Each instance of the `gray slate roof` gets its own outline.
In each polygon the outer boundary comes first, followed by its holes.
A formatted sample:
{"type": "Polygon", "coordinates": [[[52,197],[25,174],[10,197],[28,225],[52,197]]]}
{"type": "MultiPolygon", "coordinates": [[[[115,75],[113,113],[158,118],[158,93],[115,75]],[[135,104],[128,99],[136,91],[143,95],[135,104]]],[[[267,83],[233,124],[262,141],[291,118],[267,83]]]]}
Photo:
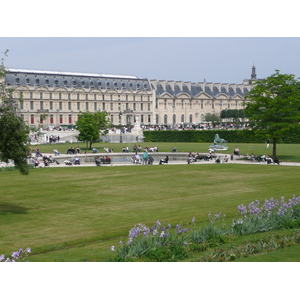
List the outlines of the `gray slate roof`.
{"type": "Polygon", "coordinates": [[[150,91],[151,87],[148,79],[143,79],[133,76],[112,75],[108,75],[80,73],[45,72],[41,71],[25,70],[18,70],[8,69],[5,78],[5,84],[12,86],[20,86],[43,87],[63,87],[67,88],[108,89],[116,89],[120,90],[124,89],[129,90],[145,90],[150,91]]]}
{"type": "Polygon", "coordinates": [[[196,97],[199,93],[204,92],[210,96],[214,98],[219,94],[222,93],[226,95],[230,98],[231,98],[237,95],[237,94],[243,97],[250,91],[245,87],[242,90],[241,88],[237,86],[235,92],[232,87],[228,87],[228,92],[224,86],[223,86],[219,89],[215,86],[214,85],[212,90],[207,84],[203,90],[199,84],[193,83],[191,83],[191,88],[189,89],[187,85],[183,83],[182,90],[176,83],[174,86],[174,90],[167,82],[165,89],[164,89],[162,85],[158,82],[157,84],[156,95],[159,96],[163,94],[164,93],[168,93],[172,96],[176,96],[180,93],[185,93],[189,95],[191,97],[196,97]]]}

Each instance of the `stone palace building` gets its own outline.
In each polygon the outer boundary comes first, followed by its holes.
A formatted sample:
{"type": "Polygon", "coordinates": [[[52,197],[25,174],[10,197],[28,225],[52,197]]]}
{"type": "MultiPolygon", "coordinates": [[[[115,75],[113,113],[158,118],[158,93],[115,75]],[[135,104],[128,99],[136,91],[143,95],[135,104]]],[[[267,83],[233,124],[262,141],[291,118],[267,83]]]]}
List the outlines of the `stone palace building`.
{"type": "Polygon", "coordinates": [[[255,67],[253,66],[250,80],[245,80],[240,84],[201,82],[196,83],[180,81],[164,80],[151,80],[132,76],[62,72],[13,69],[7,69],[5,80],[6,85],[14,89],[13,97],[20,100],[20,110],[22,118],[32,127],[40,125],[45,128],[52,126],[71,127],[75,125],[80,112],[87,111],[93,112],[100,111],[107,111],[111,122],[115,126],[120,125],[124,126],[133,125],[137,117],[141,125],[150,126],[172,126],[182,124],[192,124],[197,125],[205,123],[205,113],[212,113],[218,114],[225,109],[243,109],[242,104],[245,100],[245,96],[252,88],[252,80],[256,80],[255,67]]]}

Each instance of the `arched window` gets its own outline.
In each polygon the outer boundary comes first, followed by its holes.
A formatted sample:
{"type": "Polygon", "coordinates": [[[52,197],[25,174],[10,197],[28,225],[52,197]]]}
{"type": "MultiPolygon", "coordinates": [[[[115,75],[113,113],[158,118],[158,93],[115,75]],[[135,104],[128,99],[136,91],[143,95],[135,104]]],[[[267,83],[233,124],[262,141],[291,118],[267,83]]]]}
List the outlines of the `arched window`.
{"type": "Polygon", "coordinates": [[[166,114],[164,116],[164,124],[167,124],[168,122],[168,118],[166,114]]]}
{"type": "Polygon", "coordinates": [[[205,119],[203,114],[201,114],[200,119],[200,123],[204,123],[205,119]]]}
{"type": "Polygon", "coordinates": [[[190,114],[189,119],[190,119],[189,122],[192,123],[193,121],[192,114],[190,114]]]}
{"type": "Polygon", "coordinates": [[[181,122],[184,123],[184,114],[182,114],[181,117],[181,122]]]}
{"type": "Polygon", "coordinates": [[[173,124],[177,123],[176,122],[176,116],[177,115],[173,114],[173,124]]]}
{"type": "Polygon", "coordinates": [[[156,114],[156,124],[159,124],[159,116],[160,115],[156,114]]]}

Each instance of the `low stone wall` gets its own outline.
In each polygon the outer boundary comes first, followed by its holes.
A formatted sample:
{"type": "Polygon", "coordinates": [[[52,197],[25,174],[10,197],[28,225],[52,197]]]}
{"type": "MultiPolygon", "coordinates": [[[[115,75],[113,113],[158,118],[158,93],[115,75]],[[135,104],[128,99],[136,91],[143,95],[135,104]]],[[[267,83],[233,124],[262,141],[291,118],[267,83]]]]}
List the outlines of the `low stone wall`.
{"type": "Polygon", "coordinates": [[[104,142],[117,143],[141,143],[144,141],[144,137],[140,135],[131,134],[131,133],[120,134],[116,133],[117,134],[111,133],[105,136],[101,136],[101,140],[104,142]]]}
{"type": "MultiPolygon", "coordinates": [[[[131,159],[135,153],[133,152],[127,152],[125,153],[100,153],[80,154],[76,154],[72,155],[68,154],[62,154],[58,156],[55,156],[51,154],[51,157],[56,159],[58,162],[62,163],[66,160],[70,160],[72,162],[75,156],[77,156],[80,158],[81,162],[94,163],[95,161],[95,157],[99,156],[101,157],[105,156],[109,156],[111,159],[112,164],[115,163],[131,163],[131,159]]],[[[159,162],[159,160],[165,158],[168,154],[169,158],[169,161],[179,161],[186,160],[187,158],[188,152],[173,153],[167,152],[148,152],[149,156],[150,155],[154,158],[154,162],[159,162]]],[[[144,152],[139,152],[140,156],[142,156],[144,152]]]]}

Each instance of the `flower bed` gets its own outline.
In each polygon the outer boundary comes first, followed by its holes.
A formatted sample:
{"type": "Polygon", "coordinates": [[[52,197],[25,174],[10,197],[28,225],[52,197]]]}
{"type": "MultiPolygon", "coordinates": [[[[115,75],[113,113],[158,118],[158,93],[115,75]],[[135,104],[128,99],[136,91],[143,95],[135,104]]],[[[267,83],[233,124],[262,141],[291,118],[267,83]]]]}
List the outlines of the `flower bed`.
{"type": "MultiPolygon", "coordinates": [[[[150,228],[142,224],[139,224],[130,229],[127,243],[120,242],[120,247],[116,250],[116,256],[113,260],[118,261],[122,261],[138,259],[143,259],[151,261],[176,261],[184,259],[188,256],[189,251],[202,251],[218,247],[206,257],[203,257],[201,261],[231,261],[247,252],[247,255],[259,252],[266,249],[276,249],[287,242],[271,239],[268,241],[260,241],[255,244],[247,244],[227,250],[217,248],[221,245],[225,244],[233,237],[252,234],[277,229],[295,228],[300,227],[300,197],[294,196],[287,201],[282,197],[280,201],[275,199],[265,200],[263,204],[258,200],[252,202],[246,207],[243,203],[237,207],[237,219],[233,219],[231,225],[225,225],[226,215],[220,212],[214,215],[208,214],[210,224],[204,227],[198,227],[194,217],[188,227],[178,223],[174,228],[169,224],[162,225],[160,221],[150,228]]],[[[292,239],[294,243],[300,243],[300,234],[298,231],[292,239]]],[[[115,251],[115,247],[113,245],[111,250],[115,251]]]]}

